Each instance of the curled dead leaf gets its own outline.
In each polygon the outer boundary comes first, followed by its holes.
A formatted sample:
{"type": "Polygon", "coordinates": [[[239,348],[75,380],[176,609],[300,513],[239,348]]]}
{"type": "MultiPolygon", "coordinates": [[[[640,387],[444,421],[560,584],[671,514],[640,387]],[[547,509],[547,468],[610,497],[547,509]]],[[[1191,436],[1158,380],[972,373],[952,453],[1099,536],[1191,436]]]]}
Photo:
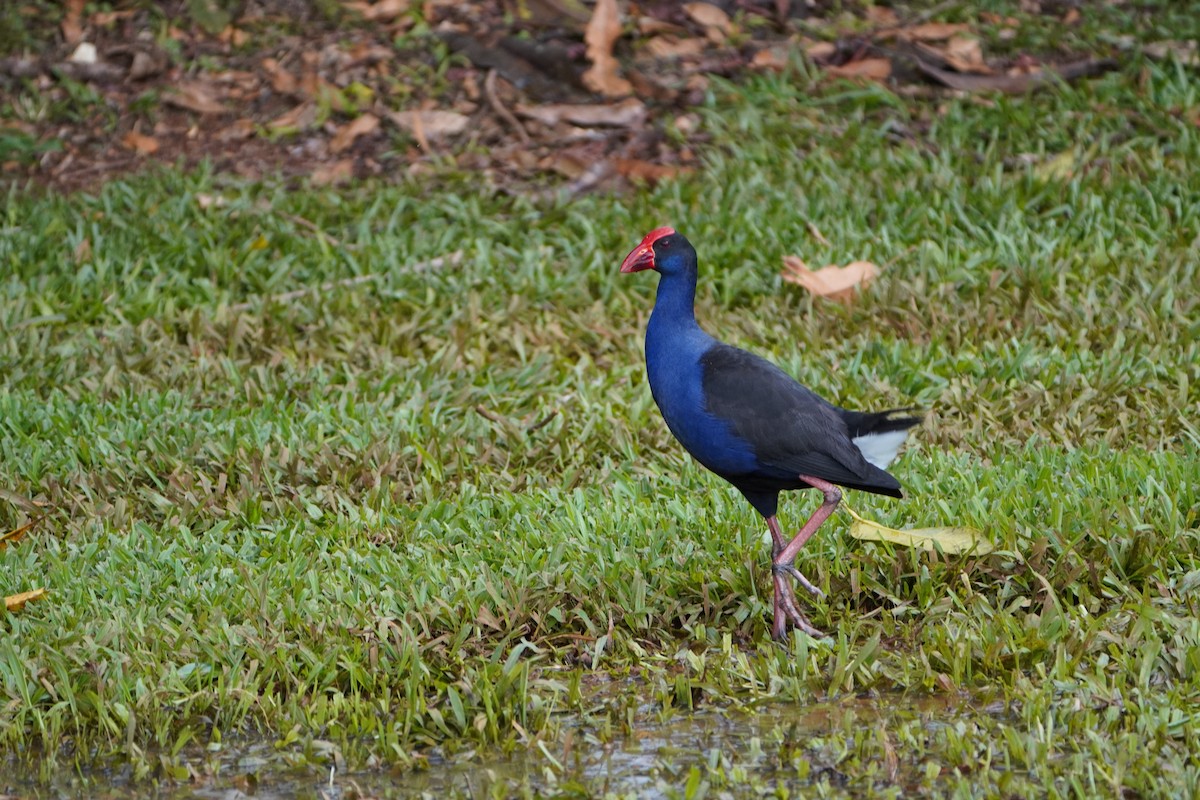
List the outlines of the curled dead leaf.
{"type": "Polygon", "coordinates": [[[948,65],[960,72],[982,74],[993,74],[993,70],[985,63],[980,42],[977,38],[966,36],[955,36],[946,42],[941,54],[948,65]]]}
{"type": "Polygon", "coordinates": [[[842,65],[829,65],[824,68],[827,73],[835,77],[858,78],[880,81],[887,79],[891,75],[892,69],[891,60],[884,58],[867,58],[856,61],[852,61],[842,65]]]}
{"type": "Polygon", "coordinates": [[[825,41],[817,41],[805,45],[804,50],[807,57],[819,63],[827,61],[837,54],[838,49],[836,43],[825,41]]]}
{"type": "Polygon", "coordinates": [[[64,5],[64,14],[60,25],[64,40],[68,44],[73,45],[80,41],[83,35],[82,20],[82,14],[86,0],[67,0],[64,5]]]}
{"type": "Polygon", "coordinates": [[[723,37],[731,32],[732,26],[731,21],[727,13],[719,7],[707,2],[691,2],[683,5],[685,13],[695,22],[710,31],[715,31],[723,37]]]}
{"type": "Polygon", "coordinates": [[[456,112],[441,110],[425,110],[423,111],[389,112],[387,116],[397,126],[421,138],[426,138],[431,141],[450,137],[465,132],[471,119],[467,116],[456,112]]]}
{"type": "Polygon", "coordinates": [[[365,2],[358,0],[344,0],[343,7],[358,13],[365,19],[370,21],[389,22],[407,12],[410,6],[410,0],[379,0],[375,3],[365,2]]]}
{"type": "Polygon", "coordinates": [[[164,103],[201,114],[217,114],[224,113],[226,109],[219,100],[219,94],[213,86],[200,81],[182,81],[176,86],[164,92],[162,98],[164,103]]]}
{"type": "Polygon", "coordinates": [[[244,141],[254,136],[257,129],[253,120],[247,118],[243,118],[235,121],[221,130],[217,135],[218,141],[225,142],[244,141]]]}
{"type": "Polygon", "coordinates": [[[294,75],[282,67],[278,60],[274,58],[264,58],[260,65],[270,78],[272,89],[282,94],[294,94],[298,88],[298,82],[294,75]]]}
{"type": "Polygon", "coordinates": [[[636,98],[629,98],[614,104],[548,104],[529,106],[519,104],[516,108],[517,114],[523,117],[536,120],[548,126],[554,126],[562,122],[585,127],[636,127],[644,122],[647,112],[645,104],[636,98]]]}
{"type": "Polygon", "coordinates": [[[750,65],[753,69],[781,72],[788,66],[789,60],[787,50],[779,46],[771,46],[757,52],[751,60],[750,65]]]}
{"type": "Polygon", "coordinates": [[[614,45],[621,33],[620,15],[615,0],[598,0],[585,32],[586,54],[592,65],[582,76],[582,81],[589,89],[609,97],[628,95],[633,91],[632,85],[619,75],[619,65],[612,53],[614,45]]]}
{"type": "Polygon", "coordinates": [[[683,38],[667,35],[653,37],[646,45],[645,49],[652,56],[656,58],[675,58],[696,56],[702,53],[705,47],[705,40],[697,38],[683,38]]]}
{"type": "Polygon", "coordinates": [[[615,158],[614,165],[618,173],[627,179],[654,184],[662,180],[672,178],[680,174],[690,172],[687,168],[676,165],[661,165],[639,159],[627,158],[615,158]]]}
{"type": "Polygon", "coordinates": [[[784,280],[801,286],[814,295],[846,303],[851,302],[856,291],[867,287],[873,279],[880,274],[880,269],[875,264],[865,261],[855,261],[843,267],[829,265],[813,271],[799,257],[790,255],[783,258],[784,268],[780,274],[784,280]]]}
{"type": "Polygon", "coordinates": [[[343,159],[332,163],[319,166],[313,172],[310,179],[312,184],[319,187],[339,184],[347,182],[354,177],[354,161],[350,159],[343,159]]]}
{"type": "Polygon", "coordinates": [[[936,41],[945,40],[957,35],[969,32],[969,25],[962,23],[929,22],[901,29],[897,32],[901,38],[922,41],[936,41]]]}
{"type": "Polygon", "coordinates": [[[159,148],[159,142],[155,137],[142,134],[136,131],[129,131],[122,139],[122,143],[131,150],[143,155],[148,155],[157,152],[159,148]]]}
{"type": "Polygon", "coordinates": [[[868,22],[875,26],[888,28],[896,26],[899,22],[899,18],[895,10],[889,7],[880,5],[870,5],[866,10],[866,18],[868,22]]]}
{"type": "Polygon", "coordinates": [[[366,113],[356,118],[349,123],[339,128],[330,141],[330,148],[333,153],[338,154],[351,147],[359,137],[373,133],[379,128],[380,122],[379,118],[372,114],[366,113]]]}
{"type": "Polygon", "coordinates": [[[266,127],[270,130],[280,133],[284,133],[304,130],[310,127],[315,123],[317,115],[316,105],[309,100],[294,107],[280,116],[267,123],[266,127]]]}
{"type": "Polygon", "coordinates": [[[2,550],[10,544],[15,544],[22,540],[25,536],[45,518],[44,514],[33,518],[28,522],[21,526],[0,535],[0,550],[2,550]]]}
{"type": "Polygon", "coordinates": [[[27,602],[34,601],[42,598],[47,594],[47,590],[43,588],[38,588],[33,590],[5,597],[5,606],[8,612],[15,613],[22,610],[27,602]]]}

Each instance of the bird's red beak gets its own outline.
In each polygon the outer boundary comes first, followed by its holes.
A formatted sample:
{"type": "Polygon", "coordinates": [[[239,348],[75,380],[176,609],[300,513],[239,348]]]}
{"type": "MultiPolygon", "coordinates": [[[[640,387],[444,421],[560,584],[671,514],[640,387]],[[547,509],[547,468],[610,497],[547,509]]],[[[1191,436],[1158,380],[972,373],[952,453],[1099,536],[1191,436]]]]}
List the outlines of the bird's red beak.
{"type": "Polygon", "coordinates": [[[635,249],[629,253],[622,263],[620,269],[620,273],[631,273],[656,268],[653,246],[658,239],[675,233],[675,229],[668,227],[660,227],[647,234],[635,249]]]}

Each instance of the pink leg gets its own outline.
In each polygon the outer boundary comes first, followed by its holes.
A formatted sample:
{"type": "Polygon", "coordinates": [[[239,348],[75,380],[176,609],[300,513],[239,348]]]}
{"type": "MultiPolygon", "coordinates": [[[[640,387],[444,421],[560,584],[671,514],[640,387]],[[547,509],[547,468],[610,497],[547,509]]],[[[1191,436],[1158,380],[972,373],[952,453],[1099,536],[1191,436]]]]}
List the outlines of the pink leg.
{"type": "Polygon", "coordinates": [[[767,520],[773,541],[773,560],[772,569],[775,592],[772,636],[778,640],[786,637],[787,622],[812,636],[821,636],[798,609],[789,578],[794,578],[813,594],[820,597],[823,593],[794,567],[794,558],[802,547],[836,508],[841,498],[841,491],[835,485],[818,478],[801,475],[801,479],[823,492],[825,500],[788,544],[786,543],[776,517],[771,517],[767,520]]]}

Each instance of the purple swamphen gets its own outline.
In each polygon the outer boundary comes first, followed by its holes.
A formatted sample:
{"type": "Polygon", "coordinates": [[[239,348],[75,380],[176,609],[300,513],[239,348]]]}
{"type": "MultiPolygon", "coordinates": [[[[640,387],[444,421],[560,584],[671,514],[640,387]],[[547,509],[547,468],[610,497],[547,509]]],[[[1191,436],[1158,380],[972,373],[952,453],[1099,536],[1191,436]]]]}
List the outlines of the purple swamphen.
{"type": "Polygon", "coordinates": [[[813,636],[821,635],[799,610],[789,579],[794,578],[816,597],[822,594],[794,565],[795,556],[841,501],[839,486],[901,498],[901,484],[885,470],[907,436],[907,429],[921,422],[921,416],[906,408],[866,414],[835,407],[765,359],[714,339],[697,324],[694,311],[698,255],[687,239],[669,226],[652,230],[624,260],[619,271],[629,273],[652,269],[660,273],[656,299],[645,337],[647,372],[652,394],[670,431],[701,464],[735,486],[765,519],[773,541],[774,611],[772,633],[776,639],[784,638],[789,623],[813,636]],[[815,487],[823,493],[825,500],[789,542],[784,536],[776,516],[780,491],[815,487]]]}

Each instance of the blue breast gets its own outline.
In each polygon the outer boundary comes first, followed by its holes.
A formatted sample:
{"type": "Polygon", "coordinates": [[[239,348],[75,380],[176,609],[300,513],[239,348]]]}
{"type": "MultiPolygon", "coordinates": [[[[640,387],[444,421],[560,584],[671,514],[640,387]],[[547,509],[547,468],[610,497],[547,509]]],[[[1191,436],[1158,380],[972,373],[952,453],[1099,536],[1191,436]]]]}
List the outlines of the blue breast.
{"type": "Polygon", "coordinates": [[[753,472],[757,465],[753,450],[749,443],[734,435],[731,424],[707,411],[703,390],[701,356],[717,342],[691,320],[662,314],[656,309],[647,328],[646,341],[647,373],[653,396],[670,430],[694,458],[710,470],[722,475],[740,475],[753,472]]]}

